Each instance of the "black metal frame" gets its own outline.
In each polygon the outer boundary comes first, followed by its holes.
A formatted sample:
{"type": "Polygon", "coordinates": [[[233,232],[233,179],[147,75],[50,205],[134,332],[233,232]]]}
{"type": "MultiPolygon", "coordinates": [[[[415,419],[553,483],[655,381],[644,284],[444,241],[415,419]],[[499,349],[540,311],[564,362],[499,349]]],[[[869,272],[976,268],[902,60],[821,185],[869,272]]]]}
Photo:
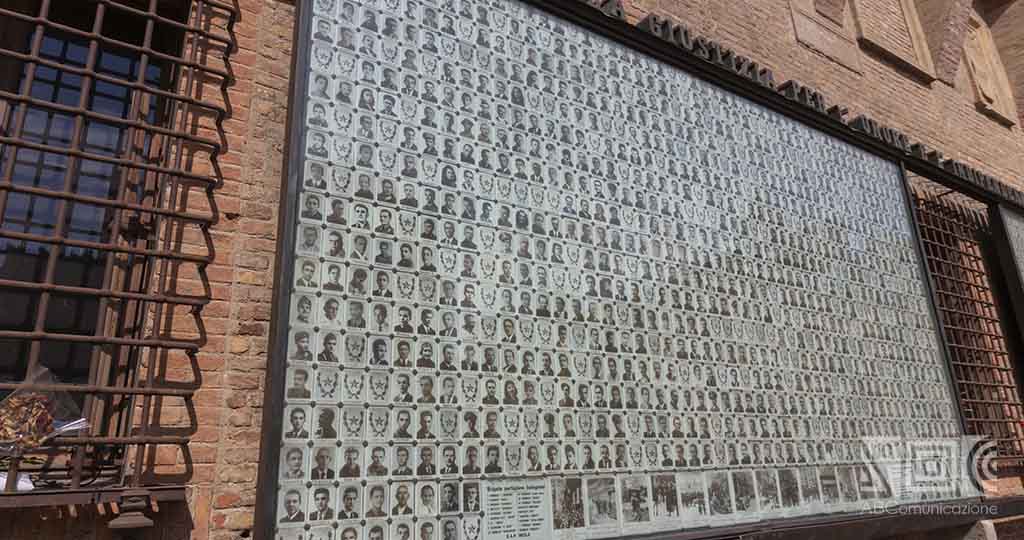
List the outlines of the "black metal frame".
{"type": "Polygon", "coordinates": [[[1016,317],[1008,299],[1007,284],[994,252],[999,244],[990,215],[994,206],[978,208],[943,198],[953,193],[929,194],[924,189],[914,188],[915,216],[922,231],[919,235],[929,266],[933,271],[934,296],[939,308],[939,319],[950,356],[948,362],[965,426],[965,433],[990,437],[998,446],[994,460],[999,465],[997,475],[1012,475],[1019,471],[1022,458],[1020,430],[1016,423],[1021,417],[1019,371],[1012,360],[1020,348],[1012,327],[1016,317]]]}
{"type": "MultiPolygon", "coordinates": [[[[939,349],[942,353],[946,369],[947,381],[951,396],[959,402],[957,385],[952,363],[953,356],[949,346],[950,341],[943,325],[938,300],[936,285],[927,265],[927,255],[919,223],[915,216],[915,210],[908,172],[905,163],[900,161],[900,179],[905,209],[911,224],[911,230],[914,237],[914,245],[919,265],[919,271],[923,278],[933,322],[936,328],[936,337],[939,341],[939,349]]],[[[962,408],[958,407],[957,412],[962,434],[968,433],[968,424],[962,408]]]]}
{"type": "MultiPolygon", "coordinates": [[[[821,114],[751,80],[681,52],[670,44],[621,20],[606,16],[603,12],[581,0],[519,0],[529,5],[640,52],[685,72],[900,166],[903,195],[912,229],[916,239],[919,267],[927,279],[926,290],[949,373],[949,353],[938,314],[934,286],[931,282],[912,209],[906,173],[910,171],[991,204],[1003,204],[1024,210],[1011,199],[968,182],[927,159],[910,156],[831,117],[821,114]]],[[[273,301],[269,337],[259,470],[255,508],[254,536],[257,540],[272,539],[275,530],[276,486],[279,470],[287,365],[279,359],[286,357],[290,287],[294,277],[293,258],[295,235],[284,232],[297,216],[296,200],[301,177],[304,107],[300,110],[307,88],[306,69],[309,64],[309,52],[301,38],[309,33],[311,25],[306,16],[311,0],[297,0],[292,46],[291,81],[288,105],[285,160],[282,177],[273,301]]],[[[689,531],[648,535],[643,538],[662,540],[689,540],[718,538],[771,539],[812,539],[824,534],[835,536],[836,526],[843,525],[841,539],[864,539],[968,525],[983,518],[990,519],[1024,513],[1024,498],[1005,498],[993,503],[996,512],[982,516],[942,512],[943,508],[980,502],[981,498],[966,498],[958,501],[901,505],[884,516],[863,512],[842,513],[754,522],[734,526],[702,528],[689,531]],[[925,517],[919,520],[912,517],[915,513],[925,517]]],[[[962,429],[965,424],[962,412],[959,419],[962,429]]]]}
{"type": "MultiPolygon", "coordinates": [[[[988,205],[991,240],[989,248],[985,253],[986,261],[994,275],[994,292],[999,309],[1000,319],[1005,326],[1009,351],[1013,358],[1019,358],[1024,350],[1024,292],[1024,265],[1018,267],[1012,253],[1012,247],[1009,241],[1001,211],[1014,211],[1003,205],[988,205]],[[1006,262],[1013,262],[1013,268],[1006,266],[1006,262]],[[992,214],[1000,212],[1000,218],[995,218],[992,214]]],[[[1024,376],[1018,374],[1017,384],[1024,390],[1024,376]]]]}
{"type": "Polygon", "coordinates": [[[627,46],[667,64],[682,69],[690,74],[805,124],[895,163],[903,162],[907,170],[990,204],[1004,204],[1024,213],[1024,207],[1000,193],[987,190],[968,182],[933,162],[907,154],[837,120],[789,99],[777,91],[769,89],[735,73],[683,52],[677,47],[626,22],[606,15],[598,9],[587,4],[585,0],[519,0],[525,3],[627,46]]]}
{"type": "Polygon", "coordinates": [[[295,4],[292,47],[291,82],[288,103],[286,136],[284,141],[285,155],[280,192],[278,227],[273,286],[271,319],[268,339],[261,441],[255,507],[255,528],[257,540],[273,538],[275,526],[276,486],[279,474],[283,421],[287,365],[288,322],[291,286],[294,281],[294,254],[295,235],[283,232],[297,220],[297,202],[303,163],[303,120],[306,110],[297,111],[307,91],[308,77],[298,75],[305,73],[309,63],[309,50],[302,46],[301,37],[311,32],[311,19],[305,15],[311,0],[297,0],[295,4]]]}
{"type": "MultiPolygon", "coordinates": [[[[1020,360],[1024,350],[1024,266],[1018,266],[1019,257],[1015,256],[1014,249],[1009,240],[1005,219],[1005,212],[1015,212],[1003,204],[993,204],[988,207],[993,249],[988,253],[990,265],[993,271],[1001,274],[995,281],[994,294],[998,301],[1009,353],[1017,370],[1017,383],[1019,391],[1024,392],[1024,364],[1020,360]]],[[[1000,470],[1000,474],[1013,475],[1024,475],[1024,459],[1000,470]]],[[[1024,258],[1024,253],[1016,254],[1024,258]]]]}
{"type": "MultiPolygon", "coordinates": [[[[1024,314],[1024,268],[1018,266],[1018,258],[1024,258],[1024,253],[1015,253],[1009,239],[1004,213],[1011,210],[1002,205],[990,205],[989,210],[989,216],[993,234],[996,240],[997,257],[1003,271],[1005,280],[1008,285],[1007,295],[1015,314],[1024,314]]],[[[1020,336],[1024,336],[1024,317],[1017,315],[1017,330],[1020,336]]]]}

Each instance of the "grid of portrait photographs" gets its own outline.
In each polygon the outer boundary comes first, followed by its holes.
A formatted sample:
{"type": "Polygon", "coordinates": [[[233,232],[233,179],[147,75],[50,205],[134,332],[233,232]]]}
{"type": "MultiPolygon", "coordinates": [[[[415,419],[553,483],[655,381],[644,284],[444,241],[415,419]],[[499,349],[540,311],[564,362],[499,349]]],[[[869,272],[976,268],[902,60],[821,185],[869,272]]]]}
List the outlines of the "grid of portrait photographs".
{"type": "MultiPolygon", "coordinates": [[[[303,149],[294,256],[277,517],[281,540],[476,540],[480,532],[483,485],[504,479],[539,478],[549,483],[555,535],[585,529],[597,536],[843,510],[899,496],[862,464],[864,437],[940,437],[960,434],[896,167],[642,55],[512,0],[313,0],[303,149]]],[[[900,458],[898,444],[885,457],[900,458]]]]}

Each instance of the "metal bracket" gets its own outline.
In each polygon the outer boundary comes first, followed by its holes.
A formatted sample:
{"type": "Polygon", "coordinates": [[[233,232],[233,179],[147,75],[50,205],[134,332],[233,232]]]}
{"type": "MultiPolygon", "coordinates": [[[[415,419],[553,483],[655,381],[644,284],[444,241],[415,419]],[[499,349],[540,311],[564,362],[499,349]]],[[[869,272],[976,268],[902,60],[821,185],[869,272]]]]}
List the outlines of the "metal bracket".
{"type": "Polygon", "coordinates": [[[153,527],[154,521],[142,512],[150,508],[150,499],[151,495],[148,490],[126,490],[122,496],[119,505],[121,511],[119,515],[108,523],[109,528],[115,530],[135,529],[153,527]]]}

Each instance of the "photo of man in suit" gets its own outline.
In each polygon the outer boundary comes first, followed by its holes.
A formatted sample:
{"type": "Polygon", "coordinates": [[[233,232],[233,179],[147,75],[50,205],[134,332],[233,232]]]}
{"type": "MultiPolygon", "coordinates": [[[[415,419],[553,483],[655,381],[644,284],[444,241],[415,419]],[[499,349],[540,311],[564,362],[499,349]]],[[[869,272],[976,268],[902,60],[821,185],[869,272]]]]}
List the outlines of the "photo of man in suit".
{"type": "Polygon", "coordinates": [[[452,312],[444,312],[442,315],[442,328],[439,333],[440,337],[458,337],[458,330],[455,321],[455,314],[452,312]]]}
{"type": "Polygon", "coordinates": [[[359,488],[354,486],[349,486],[344,489],[342,497],[342,508],[338,514],[338,518],[342,520],[359,518],[359,513],[356,508],[358,502],[359,488]]]}
{"type": "Polygon", "coordinates": [[[401,446],[396,448],[395,452],[396,460],[395,466],[392,471],[392,474],[396,476],[407,476],[412,475],[412,469],[409,463],[410,451],[408,447],[401,446]]]}
{"type": "Polygon", "coordinates": [[[424,476],[432,476],[436,474],[436,465],[433,459],[433,451],[432,447],[422,447],[420,450],[420,462],[417,467],[416,471],[417,475],[424,476]]]}
{"type": "Polygon", "coordinates": [[[398,333],[402,333],[413,334],[414,329],[411,323],[412,317],[412,309],[406,306],[400,306],[397,311],[398,320],[398,324],[394,326],[394,331],[398,333]]]}
{"type": "Polygon", "coordinates": [[[332,520],[334,517],[334,511],[330,506],[330,489],[323,487],[314,489],[313,499],[315,508],[310,514],[309,519],[312,521],[317,521],[332,520]]]}
{"type": "Polygon", "coordinates": [[[410,499],[410,495],[409,486],[406,484],[400,484],[396,487],[394,495],[396,502],[392,509],[391,514],[393,516],[404,516],[413,514],[413,508],[409,505],[410,499]]]}
{"type": "Polygon", "coordinates": [[[484,471],[487,474],[500,474],[502,471],[501,465],[499,459],[500,454],[499,447],[495,446],[491,446],[486,449],[487,461],[484,471]]]}
{"type": "Polygon", "coordinates": [[[292,386],[288,388],[287,395],[288,399],[309,399],[311,395],[310,391],[307,386],[308,380],[308,372],[303,369],[296,369],[292,375],[292,386]]]}
{"type": "Polygon", "coordinates": [[[440,474],[445,475],[454,474],[458,474],[458,468],[456,460],[456,448],[453,446],[444,446],[442,452],[444,460],[444,464],[440,471],[440,474]]]}
{"type": "Polygon", "coordinates": [[[471,446],[466,449],[465,456],[465,464],[463,465],[462,472],[465,475],[471,475],[480,474],[480,468],[478,464],[478,448],[475,446],[471,446]]]}
{"type": "Polygon", "coordinates": [[[302,501],[302,497],[299,491],[295,489],[289,489],[285,494],[283,503],[284,505],[285,515],[279,519],[279,523],[296,523],[305,521],[305,514],[301,509],[302,501]]]}
{"type": "Polygon", "coordinates": [[[339,476],[343,478],[357,478],[361,475],[360,454],[359,448],[351,447],[347,447],[344,451],[344,456],[345,462],[339,471],[339,476]]]}
{"type": "Polygon", "coordinates": [[[324,480],[333,479],[335,475],[335,471],[329,467],[332,461],[331,452],[329,448],[322,447],[317,449],[315,456],[316,465],[311,471],[310,480],[324,480]]]}
{"type": "Polygon", "coordinates": [[[417,328],[417,334],[424,335],[435,335],[436,331],[432,325],[433,316],[434,314],[432,309],[422,309],[420,315],[421,324],[417,328]]]}
{"type": "Polygon", "coordinates": [[[368,504],[368,508],[365,514],[367,518],[382,518],[388,516],[384,509],[386,501],[386,488],[382,485],[375,485],[370,487],[368,504]]]}
{"type": "Polygon", "coordinates": [[[309,431],[305,428],[306,422],[306,411],[301,408],[293,408],[289,415],[289,419],[292,429],[285,433],[285,438],[289,438],[304,439],[309,438],[309,431]]]}

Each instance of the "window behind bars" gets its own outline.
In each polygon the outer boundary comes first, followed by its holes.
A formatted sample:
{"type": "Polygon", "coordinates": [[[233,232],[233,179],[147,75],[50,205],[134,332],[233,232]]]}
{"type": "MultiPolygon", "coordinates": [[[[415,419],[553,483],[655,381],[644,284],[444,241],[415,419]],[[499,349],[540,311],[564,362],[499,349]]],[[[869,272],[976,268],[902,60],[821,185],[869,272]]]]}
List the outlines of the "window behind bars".
{"type": "MultiPolygon", "coordinates": [[[[186,446],[194,425],[161,425],[161,410],[171,405],[188,411],[195,384],[167,383],[163,378],[169,365],[187,365],[203,341],[200,313],[208,298],[204,267],[212,260],[208,230],[216,218],[212,198],[219,181],[217,158],[224,148],[221,123],[227,114],[224,96],[231,79],[228,61],[234,47],[230,29],[236,16],[234,5],[214,0],[90,0],[86,1],[16,0],[0,8],[0,306],[0,398],[16,388],[67,391],[93,425],[88,432],[57,439],[35,451],[0,462],[6,471],[34,471],[35,494],[63,494],[61,499],[16,496],[12,474],[0,506],[92,502],[84,492],[163,484],[169,480],[151,476],[144,467],[158,445],[186,446]],[[24,385],[43,366],[56,378],[55,386],[24,385]],[[201,286],[182,287],[181,277],[201,286]]],[[[169,481],[182,484],[188,473],[169,481]]]]}

